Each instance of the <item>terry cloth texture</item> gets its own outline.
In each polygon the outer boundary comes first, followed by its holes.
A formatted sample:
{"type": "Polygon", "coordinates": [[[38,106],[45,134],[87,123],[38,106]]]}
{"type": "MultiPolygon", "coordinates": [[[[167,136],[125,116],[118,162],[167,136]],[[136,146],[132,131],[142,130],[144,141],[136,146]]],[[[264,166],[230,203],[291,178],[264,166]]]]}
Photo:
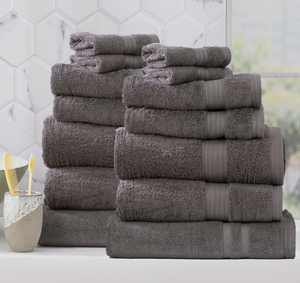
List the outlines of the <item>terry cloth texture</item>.
{"type": "Polygon", "coordinates": [[[97,35],[86,32],[78,32],[70,35],[70,48],[76,51],[76,56],[92,56],[100,54],[122,54],[137,55],[141,55],[142,47],[145,45],[153,43],[159,43],[159,39],[157,35],[153,34],[140,34],[126,35],[122,36],[114,34],[104,35],[97,35]]]}
{"type": "Polygon", "coordinates": [[[87,68],[83,66],[78,67],[70,64],[57,64],[52,67],[51,82],[51,90],[54,95],[62,95],[77,96],[101,98],[122,98],[122,90],[124,78],[130,75],[141,75],[141,69],[126,69],[103,74],[99,74],[92,72],[87,68]]]}
{"type": "Polygon", "coordinates": [[[60,95],[62,96],[54,96],[53,112],[53,117],[59,121],[66,122],[83,122],[102,125],[107,126],[124,126],[125,108],[121,99],[108,99],[90,98],[70,96],[60,95]]]}
{"type": "Polygon", "coordinates": [[[219,183],[236,183],[259,184],[282,185],[285,170],[283,137],[279,128],[265,126],[264,139],[240,140],[221,139],[219,140],[209,140],[203,141],[199,139],[191,139],[167,137],[156,135],[132,134],[127,132],[123,127],[116,130],[115,150],[114,151],[115,171],[119,179],[151,178],[190,179],[219,183]]]}
{"type": "Polygon", "coordinates": [[[65,167],[61,168],[57,168],[49,169],[46,174],[44,191],[45,195],[44,203],[52,209],[84,210],[112,210],[116,208],[116,194],[119,181],[116,177],[113,168],[89,167],[65,167]]]}
{"type": "Polygon", "coordinates": [[[127,108],[125,116],[125,128],[129,133],[144,134],[157,134],[167,136],[189,138],[198,138],[203,140],[223,138],[232,139],[245,139],[262,138],[264,134],[264,118],[263,107],[258,108],[246,108],[232,109],[224,111],[182,111],[142,108],[127,108]]]}
{"type": "Polygon", "coordinates": [[[146,222],[129,222],[121,221],[118,217],[114,216],[110,217],[108,221],[107,238],[107,246],[106,251],[109,256],[113,258],[176,258],[199,259],[220,259],[224,258],[239,259],[243,258],[258,259],[282,259],[295,257],[295,223],[291,214],[286,209],[282,214],[282,220],[280,221],[261,223],[235,223],[216,221],[192,222],[169,222],[164,223],[146,222]]]}
{"type": "Polygon", "coordinates": [[[57,121],[52,116],[48,116],[44,121],[42,145],[44,163],[48,168],[61,167],[89,166],[106,167],[113,167],[114,165],[113,155],[115,134],[116,128],[114,127],[99,126],[85,123],[66,123],[57,121]]]}
{"type": "Polygon", "coordinates": [[[109,217],[115,214],[115,210],[89,211],[67,210],[53,210],[44,205],[43,214],[43,223],[41,235],[38,244],[42,246],[74,247],[105,247],[106,243],[106,228],[109,217]]]}
{"type": "Polygon", "coordinates": [[[162,84],[156,81],[146,81],[141,77],[130,76],[124,79],[123,96],[123,101],[126,107],[145,107],[161,109],[176,110],[219,110],[240,108],[247,107],[260,107],[261,103],[261,79],[259,75],[255,74],[240,74],[236,75],[229,75],[220,80],[208,81],[198,81],[172,86],[162,84]]]}
{"type": "Polygon", "coordinates": [[[226,67],[230,63],[231,59],[231,50],[227,47],[212,47],[194,48],[175,46],[165,46],[161,44],[157,43],[153,43],[142,47],[142,57],[145,62],[147,62],[147,66],[150,68],[163,68],[171,66],[191,66],[214,67],[226,67]]]}

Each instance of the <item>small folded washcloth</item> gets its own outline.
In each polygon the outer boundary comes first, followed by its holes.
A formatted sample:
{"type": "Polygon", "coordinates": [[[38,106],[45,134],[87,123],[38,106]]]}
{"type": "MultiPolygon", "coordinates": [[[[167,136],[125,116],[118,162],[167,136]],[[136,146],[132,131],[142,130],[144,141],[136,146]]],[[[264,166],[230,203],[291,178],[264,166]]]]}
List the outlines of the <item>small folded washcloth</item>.
{"type": "Polygon", "coordinates": [[[99,126],[85,123],[70,123],[60,122],[51,116],[48,116],[44,121],[42,145],[43,151],[43,157],[44,163],[48,168],[63,167],[88,166],[107,167],[114,167],[113,153],[114,151],[114,143],[116,128],[114,127],[99,126]]]}
{"type": "Polygon", "coordinates": [[[83,122],[102,125],[107,126],[124,126],[125,108],[121,99],[110,99],[88,98],[83,97],[67,96],[62,95],[60,96],[54,96],[53,112],[53,117],[59,121],[66,122],[83,122]]]}
{"type": "Polygon", "coordinates": [[[159,43],[159,39],[157,35],[153,34],[142,34],[124,35],[122,36],[115,34],[102,35],[104,34],[97,35],[86,32],[78,32],[70,35],[70,48],[76,51],[76,55],[81,56],[92,56],[100,54],[122,54],[137,55],[141,55],[142,47],[149,44],[154,43],[159,43]]]}
{"type": "Polygon", "coordinates": [[[106,228],[109,217],[115,214],[115,210],[89,211],[67,210],[53,210],[44,205],[43,212],[43,223],[41,235],[38,244],[42,246],[72,247],[106,247],[106,228]]]}
{"type": "Polygon", "coordinates": [[[232,109],[224,111],[182,111],[142,108],[127,108],[125,115],[125,128],[129,133],[144,134],[157,134],[167,136],[189,138],[198,138],[203,140],[223,138],[232,139],[245,139],[262,138],[264,134],[264,119],[263,106],[259,108],[246,108],[232,109]]]}
{"type": "Polygon", "coordinates": [[[164,84],[171,85],[175,85],[200,80],[208,81],[221,79],[228,75],[232,75],[232,71],[228,68],[211,67],[209,68],[204,67],[186,66],[172,67],[157,69],[152,69],[148,67],[144,67],[142,70],[143,74],[143,78],[148,81],[156,81],[164,84]]]}
{"type": "Polygon", "coordinates": [[[82,167],[69,167],[49,169],[46,174],[44,191],[45,195],[44,203],[52,209],[85,210],[114,210],[116,207],[115,200],[116,202],[116,194],[119,181],[116,177],[113,168],[89,167],[82,167]]]}
{"type": "Polygon", "coordinates": [[[157,135],[133,134],[129,133],[123,128],[117,129],[114,150],[114,163],[115,171],[119,179],[153,178],[187,179],[200,180],[218,183],[235,183],[258,184],[283,185],[285,167],[284,144],[283,137],[279,128],[265,126],[264,139],[240,140],[224,139],[203,141],[199,139],[193,139],[166,137],[157,135]]]}
{"type": "Polygon", "coordinates": [[[113,258],[176,258],[199,259],[220,259],[224,258],[239,259],[243,258],[258,259],[283,259],[295,257],[295,223],[292,215],[285,209],[282,214],[282,220],[273,222],[261,223],[234,223],[217,221],[160,223],[150,222],[128,222],[122,221],[114,215],[108,221],[106,253],[113,258]]]}
{"type": "Polygon", "coordinates": [[[57,64],[52,67],[51,82],[51,90],[54,95],[58,95],[81,96],[85,97],[108,98],[122,98],[122,90],[124,78],[130,75],[141,75],[141,69],[125,69],[113,72],[102,74],[93,73],[87,68],[83,66],[80,67],[69,64],[57,64]]]}
{"type": "Polygon", "coordinates": [[[195,48],[175,46],[165,46],[161,44],[157,43],[153,43],[142,47],[142,57],[145,62],[147,62],[147,66],[150,68],[163,68],[171,66],[190,66],[213,67],[226,67],[230,63],[231,59],[231,50],[227,47],[209,47],[195,48]]]}
{"type": "Polygon", "coordinates": [[[141,77],[129,76],[124,79],[123,94],[123,101],[126,107],[144,107],[174,110],[220,110],[247,107],[260,107],[261,103],[261,80],[260,75],[254,74],[239,74],[235,75],[229,75],[220,80],[208,81],[198,81],[172,86],[166,85],[153,81],[146,81],[141,77]]]}
{"type": "Polygon", "coordinates": [[[79,66],[86,66],[90,70],[97,73],[104,73],[121,70],[126,68],[133,69],[137,69],[145,67],[146,63],[142,60],[141,56],[137,56],[118,54],[112,55],[101,55],[85,57],[74,55],[71,56],[70,59],[71,64],[79,66]]]}
{"type": "Polygon", "coordinates": [[[217,220],[233,222],[269,222],[281,219],[282,213],[282,186],[243,184],[231,183],[233,184],[207,183],[202,181],[167,179],[137,179],[135,180],[121,180],[117,192],[117,207],[116,214],[122,221],[139,221],[162,222],[168,222],[217,220]]]}

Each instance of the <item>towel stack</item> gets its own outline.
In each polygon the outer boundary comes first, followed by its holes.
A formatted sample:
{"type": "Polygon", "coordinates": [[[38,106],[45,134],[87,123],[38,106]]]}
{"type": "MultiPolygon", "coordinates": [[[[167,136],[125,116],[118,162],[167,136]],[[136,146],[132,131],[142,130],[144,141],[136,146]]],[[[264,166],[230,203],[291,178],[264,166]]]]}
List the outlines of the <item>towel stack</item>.
{"type": "Polygon", "coordinates": [[[46,175],[45,184],[44,218],[42,232],[39,244],[50,246],[105,246],[106,240],[106,228],[108,217],[114,214],[118,180],[115,175],[113,157],[115,133],[117,127],[124,125],[125,108],[122,102],[122,89],[124,77],[131,75],[141,75],[141,69],[145,64],[141,58],[141,49],[143,45],[160,41],[156,35],[133,35],[129,36],[107,35],[95,35],[88,33],[76,33],[71,35],[70,46],[77,53],[70,58],[72,64],[57,64],[52,67],[51,88],[54,95],[53,115],[46,118],[44,122],[43,137],[43,155],[44,163],[49,169],[46,175]]]}
{"type": "Polygon", "coordinates": [[[282,187],[284,176],[284,142],[280,129],[264,126],[264,116],[261,101],[261,86],[260,76],[255,74],[244,74],[232,75],[230,70],[225,68],[231,60],[230,49],[222,47],[206,47],[197,49],[178,47],[166,47],[159,44],[151,44],[143,47],[142,56],[147,63],[143,77],[130,76],[124,79],[123,94],[123,101],[126,107],[125,120],[125,128],[119,128],[116,134],[114,158],[116,173],[120,181],[117,193],[117,207],[116,214],[108,219],[107,246],[107,253],[110,257],[147,258],[293,258],[295,254],[295,225],[292,215],[286,210],[282,212],[282,187]]]}

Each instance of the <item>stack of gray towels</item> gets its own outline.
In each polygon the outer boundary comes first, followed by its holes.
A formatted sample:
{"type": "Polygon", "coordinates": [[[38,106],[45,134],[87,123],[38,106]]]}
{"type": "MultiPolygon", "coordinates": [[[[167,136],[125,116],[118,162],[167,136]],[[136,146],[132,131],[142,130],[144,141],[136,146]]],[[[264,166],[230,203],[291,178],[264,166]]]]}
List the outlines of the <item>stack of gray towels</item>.
{"type": "Polygon", "coordinates": [[[124,127],[118,128],[116,134],[114,157],[116,175],[120,180],[117,192],[117,213],[109,218],[107,232],[107,254],[114,258],[142,258],[239,259],[243,258],[278,259],[295,258],[295,224],[292,215],[286,210],[282,211],[282,187],[285,170],[284,141],[280,128],[270,127],[264,124],[264,115],[261,103],[261,83],[260,76],[255,74],[233,74],[226,66],[230,63],[231,57],[230,50],[225,47],[207,47],[195,49],[182,47],[167,47],[155,42],[142,48],[142,58],[148,64],[143,69],[143,77],[131,76],[124,79],[123,92],[123,101],[126,107],[124,127]]]}
{"type": "Polygon", "coordinates": [[[72,34],[70,38],[70,47],[77,52],[70,59],[71,64],[57,64],[52,67],[51,88],[54,95],[53,115],[46,118],[44,122],[42,147],[44,163],[49,169],[46,175],[43,226],[39,244],[46,246],[105,246],[107,219],[114,214],[117,187],[119,181],[114,174],[114,144],[116,129],[124,124],[125,107],[122,102],[122,90],[124,78],[130,75],[141,75],[141,68],[146,65],[141,56],[142,46],[160,41],[156,35],[130,35],[126,36],[112,35],[95,35],[86,32],[72,34]]]}

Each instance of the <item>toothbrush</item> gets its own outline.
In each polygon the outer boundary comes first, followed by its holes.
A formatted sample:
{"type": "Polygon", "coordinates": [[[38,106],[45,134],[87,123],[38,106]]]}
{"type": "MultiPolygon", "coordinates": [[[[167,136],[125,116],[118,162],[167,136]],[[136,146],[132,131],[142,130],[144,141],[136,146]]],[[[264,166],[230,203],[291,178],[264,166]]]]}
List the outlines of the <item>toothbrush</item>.
{"type": "Polygon", "coordinates": [[[14,165],[13,159],[11,153],[5,153],[3,156],[5,171],[6,178],[10,193],[12,194],[16,194],[15,191],[19,191],[18,181],[14,165]]]}
{"type": "Polygon", "coordinates": [[[29,182],[28,195],[32,195],[31,186],[32,188],[32,177],[34,169],[34,158],[33,154],[31,154],[29,164],[29,170],[30,174],[29,178],[29,182]]]}

